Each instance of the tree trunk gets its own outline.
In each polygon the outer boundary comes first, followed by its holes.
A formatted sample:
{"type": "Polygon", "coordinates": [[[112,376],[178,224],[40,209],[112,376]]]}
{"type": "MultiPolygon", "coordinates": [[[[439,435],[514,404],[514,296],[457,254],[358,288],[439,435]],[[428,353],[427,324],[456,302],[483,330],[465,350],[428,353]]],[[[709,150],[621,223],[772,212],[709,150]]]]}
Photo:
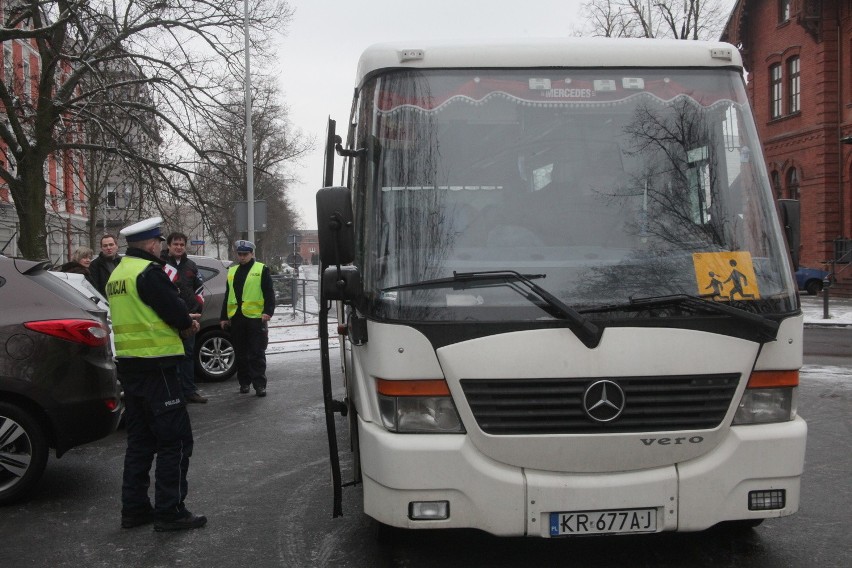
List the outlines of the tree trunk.
{"type": "Polygon", "coordinates": [[[10,188],[18,216],[20,229],[18,244],[21,254],[24,258],[36,260],[44,260],[48,259],[46,239],[46,213],[45,202],[47,185],[43,173],[43,167],[44,161],[32,160],[24,160],[19,166],[18,170],[20,183],[18,187],[14,185],[10,188]]]}

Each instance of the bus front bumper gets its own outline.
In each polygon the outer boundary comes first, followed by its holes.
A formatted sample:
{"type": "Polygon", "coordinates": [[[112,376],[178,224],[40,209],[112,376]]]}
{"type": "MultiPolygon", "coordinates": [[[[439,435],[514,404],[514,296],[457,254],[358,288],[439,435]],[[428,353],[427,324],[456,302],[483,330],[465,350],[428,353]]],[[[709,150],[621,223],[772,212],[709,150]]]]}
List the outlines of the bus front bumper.
{"type": "Polygon", "coordinates": [[[500,536],[551,536],[551,513],[656,509],[655,531],[701,531],[723,521],[757,519],[790,515],[798,511],[800,480],[803,468],[807,425],[800,417],[788,423],[731,427],[722,443],[699,458],[665,467],[626,472],[582,473],[539,471],[502,464],[481,454],[466,435],[395,434],[359,419],[359,427],[365,513],[384,524],[407,528],[475,528],[500,536]],[[749,510],[749,492],[784,490],[783,506],[765,510],[749,510]],[[447,502],[447,519],[412,520],[412,503],[447,502]]]}

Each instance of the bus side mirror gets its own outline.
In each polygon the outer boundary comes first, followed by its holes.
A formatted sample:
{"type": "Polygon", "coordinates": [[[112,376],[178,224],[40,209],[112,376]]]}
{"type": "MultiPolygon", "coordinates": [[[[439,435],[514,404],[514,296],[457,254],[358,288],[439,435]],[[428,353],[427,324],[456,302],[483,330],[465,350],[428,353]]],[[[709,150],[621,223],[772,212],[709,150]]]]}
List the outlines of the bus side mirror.
{"type": "Polygon", "coordinates": [[[799,252],[801,236],[800,223],[800,204],[798,200],[788,199],[779,199],[778,201],[781,224],[783,228],[793,265],[793,269],[797,270],[799,266],[799,252]]]}
{"type": "Polygon", "coordinates": [[[318,191],[316,196],[317,214],[318,240],[321,261],[323,266],[351,264],[355,257],[355,238],[352,207],[350,190],[345,187],[326,187],[318,191]]]}
{"type": "Polygon", "coordinates": [[[356,266],[349,265],[338,268],[334,266],[326,268],[323,272],[322,277],[322,298],[325,300],[337,300],[348,301],[355,300],[361,297],[363,292],[361,277],[360,272],[356,266]]]}

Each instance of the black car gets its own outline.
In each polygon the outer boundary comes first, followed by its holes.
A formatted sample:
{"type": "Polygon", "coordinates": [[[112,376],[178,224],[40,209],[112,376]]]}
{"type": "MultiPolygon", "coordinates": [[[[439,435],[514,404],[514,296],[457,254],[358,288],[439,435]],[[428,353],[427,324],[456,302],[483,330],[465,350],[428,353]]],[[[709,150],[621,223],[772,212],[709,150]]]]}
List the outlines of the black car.
{"type": "Polygon", "coordinates": [[[116,430],[122,409],[111,346],[107,311],[65,282],[48,273],[48,263],[14,259],[0,255],[0,505],[21,499],[31,493],[44,472],[50,447],[59,458],[71,448],[103,438],[116,430]]]}
{"type": "Polygon", "coordinates": [[[220,318],[222,305],[225,300],[227,277],[227,265],[222,261],[211,257],[191,255],[189,257],[195,262],[204,281],[204,294],[205,302],[200,323],[201,327],[196,337],[194,353],[196,374],[199,379],[207,381],[222,381],[232,377],[236,370],[234,351],[229,332],[220,328],[220,318]]]}

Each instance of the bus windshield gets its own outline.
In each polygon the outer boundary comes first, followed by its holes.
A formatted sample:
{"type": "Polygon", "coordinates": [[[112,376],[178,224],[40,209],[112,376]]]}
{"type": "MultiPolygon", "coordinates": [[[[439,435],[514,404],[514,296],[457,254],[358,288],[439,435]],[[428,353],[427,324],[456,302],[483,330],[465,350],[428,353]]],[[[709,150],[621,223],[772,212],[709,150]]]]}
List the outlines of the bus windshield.
{"type": "Polygon", "coordinates": [[[601,307],[628,304],[634,299],[686,294],[761,313],[789,313],[798,307],[792,277],[741,75],[735,69],[550,69],[396,70],[370,77],[360,90],[355,145],[365,150],[353,169],[356,216],[368,309],[374,317],[393,320],[492,321],[549,319],[554,315],[513,283],[495,278],[472,287],[453,274],[501,271],[535,275],[537,285],[571,308],[604,317],[601,307]],[[418,284],[445,278],[446,285],[418,284]]]}

